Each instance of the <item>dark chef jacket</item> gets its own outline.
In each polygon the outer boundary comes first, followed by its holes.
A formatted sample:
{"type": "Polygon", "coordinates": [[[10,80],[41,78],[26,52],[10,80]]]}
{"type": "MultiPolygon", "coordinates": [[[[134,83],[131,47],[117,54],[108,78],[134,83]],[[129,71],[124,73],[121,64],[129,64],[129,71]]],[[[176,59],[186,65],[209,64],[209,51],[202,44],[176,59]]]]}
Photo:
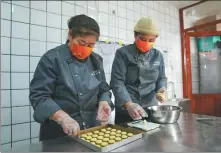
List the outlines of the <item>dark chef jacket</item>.
{"type": "MultiPolygon", "coordinates": [[[[92,127],[100,124],[96,119],[99,101],[107,101],[113,110],[114,107],[111,101],[111,94],[109,85],[107,84],[103,68],[103,61],[102,57],[97,54],[93,52],[84,62],[78,60],[71,55],[69,48],[67,43],[50,50],[45,53],[40,60],[37,67],[33,78],[30,84],[30,94],[29,96],[31,104],[34,109],[34,118],[37,122],[42,123],[42,125],[46,130],[42,134],[48,133],[54,129],[58,128],[57,133],[62,133],[59,135],[63,135],[61,127],[53,121],[48,118],[57,111],[61,109],[70,115],[74,119],[79,123],[81,129],[92,127]]],[[[41,137],[41,131],[40,134],[41,137]]]]}
{"type": "Polygon", "coordinates": [[[115,119],[116,123],[122,117],[122,121],[126,121],[126,117],[124,115],[128,116],[128,113],[123,106],[126,102],[131,101],[139,104],[144,107],[158,104],[155,97],[156,91],[163,87],[166,87],[165,67],[164,64],[163,56],[161,52],[154,48],[145,53],[140,53],[136,47],[136,43],[128,45],[121,48],[116,51],[115,58],[112,66],[111,81],[110,85],[112,89],[113,93],[115,97],[116,115],[115,119]]]}

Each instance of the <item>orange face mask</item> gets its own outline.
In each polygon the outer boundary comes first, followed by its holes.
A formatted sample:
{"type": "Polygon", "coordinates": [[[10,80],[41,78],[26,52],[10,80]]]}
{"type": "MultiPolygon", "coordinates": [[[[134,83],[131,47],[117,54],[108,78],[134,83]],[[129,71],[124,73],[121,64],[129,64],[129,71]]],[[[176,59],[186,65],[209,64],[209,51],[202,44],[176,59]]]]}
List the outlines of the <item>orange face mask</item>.
{"type": "Polygon", "coordinates": [[[136,45],[139,50],[140,51],[146,53],[144,52],[148,52],[152,47],[153,49],[154,43],[155,42],[149,42],[143,41],[139,39],[136,39],[136,45]]]}
{"type": "Polygon", "coordinates": [[[80,44],[72,44],[72,46],[70,46],[70,48],[72,55],[79,59],[85,59],[90,56],[90,55],[92,52],[93,48],[88,47],[79,45],[80,44]]]}

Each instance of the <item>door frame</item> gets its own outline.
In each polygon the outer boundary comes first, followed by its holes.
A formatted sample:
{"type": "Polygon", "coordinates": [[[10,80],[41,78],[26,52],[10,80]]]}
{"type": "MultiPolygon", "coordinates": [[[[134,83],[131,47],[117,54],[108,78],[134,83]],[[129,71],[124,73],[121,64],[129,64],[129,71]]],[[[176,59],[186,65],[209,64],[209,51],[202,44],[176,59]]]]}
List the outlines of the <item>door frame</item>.
{"type": "Polygon", "coordinates": [[[188,39],[192,36],[207,36],[215,34],[218,32],[218,36],[220,31],[212,31],[206,32],[208,31],[198,32],[190,32],[192,31],[200,29],[214,25],[221,23],[221,19],[210,22],[196,26],[190,28],[184,29],[184,10],[188,8],[193,7],[200,4],[205,2],[209,0],[202,0],[202,1],[194,3],[194,4],[187,6],[183,8],[179,9],[180,27],[181,45],[181,52],[182,58],[181,56],[182,62],[182,72],[183,90],[183,97],[191,99],[192,95],[192,80],[191,64],[190,43],[190,39],[188,39]]]}

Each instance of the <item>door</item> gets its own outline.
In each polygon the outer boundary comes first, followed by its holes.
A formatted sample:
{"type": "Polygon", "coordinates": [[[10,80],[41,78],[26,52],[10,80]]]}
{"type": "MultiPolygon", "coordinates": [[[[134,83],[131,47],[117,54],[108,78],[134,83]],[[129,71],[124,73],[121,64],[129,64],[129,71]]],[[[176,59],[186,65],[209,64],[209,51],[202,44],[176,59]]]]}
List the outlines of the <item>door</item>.
{"type": "Polygon", "coordinates": [[[191,32],[187,33],[185,38],[186,42],[186,54],[187,86],[187,90],[188,96],[191,100],[191,105],[193,113],[217,116],[221,116],[221,31],[216,31],[214,32],[191,32]]]}

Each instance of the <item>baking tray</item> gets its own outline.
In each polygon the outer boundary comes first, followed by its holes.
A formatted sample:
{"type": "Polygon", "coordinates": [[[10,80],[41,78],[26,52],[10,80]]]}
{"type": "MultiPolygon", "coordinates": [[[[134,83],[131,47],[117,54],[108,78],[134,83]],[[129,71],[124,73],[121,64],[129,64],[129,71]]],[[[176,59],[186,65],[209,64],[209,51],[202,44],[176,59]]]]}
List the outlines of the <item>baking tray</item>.
{"type": "Polygon", "coordinates": [[[133,136],[127,138],[113,144],[111,144],[105,147],[99,147],[78,137],[73,137],[73,139],[74,139],[80,143],[93,150],[99,152],[108,152],[113,150],[130,143],[136,140],[141,139],[143,134],[145,131],[129,127],[123,127],[118,125],[108,124],[106,125],[104,125],[98,126],[84,130],[83,129],[80,133],[81,135],[86,133],[91,132],[102,129],[103,128],[107,128],[109,127],[114,128],[118,130],[124,131],[129,133],[133,133],[133,136]]]}

